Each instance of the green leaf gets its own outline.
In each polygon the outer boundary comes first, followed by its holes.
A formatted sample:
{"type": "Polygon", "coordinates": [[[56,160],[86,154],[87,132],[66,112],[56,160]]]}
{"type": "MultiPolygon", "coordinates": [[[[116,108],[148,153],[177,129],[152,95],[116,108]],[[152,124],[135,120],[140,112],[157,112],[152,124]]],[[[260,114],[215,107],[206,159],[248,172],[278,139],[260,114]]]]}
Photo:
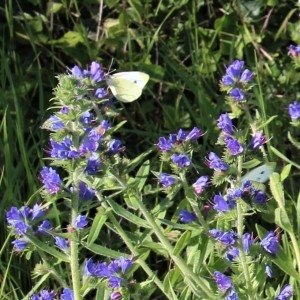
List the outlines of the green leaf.
{"type": "Polygon", "coordinates": [[[270,178],[270,186],[271,192],[279,207],[283,207],[284,199],[284,193],[282,184],[280,180],[280,175],[277,173],[273,173],[270,178]]]}
{"type": "Polygon", "coordinates": [[[299,165],[295,163],[289,159],[283,154],[275,148],[272,146],[270,146],[270,148],[273,152],[275,154],[280,158],[296,167],[296,168],[300,169],[300,165],[299,165]]]}
{"type": "Polygon", "coordinates": [[[105,211],[103,207],[101,207],[97,209],[98,211],[93,221],[88,237],[87,244],[89,245],[93,243],[98,237],[101,229],[107,219],[107,215],[106,214],[107,210],[105,211]]]}
{"type": "Polygon", "coordinates": [[[181,251],[186,247],[189,241],[191,236],[191,232],[189,231],[185,231],[180,237],[176,244],[174,248],[173,254],[176,255],[180,255],[181,251]]]}
{"type": "Polygon", "coordinates": [[[291,170],[292,165],[290,164],[289,164],[285,166],[281,172],[280,177],[282,183],[286,178],[288,178],[289,175],[291,170]]]}
{"type": "Polygon", "coordinates": [[[297,148],[300,149],[300,142],[296,141],[292,136],[290,132],[288,132],[288,138],[291,143],[297,148]]]}
{"type": "Polygon", "coordinates": [[[115,213],[120,216],[126,219],[137,226],[139,226],[145,228],[151,228],[151,227],[146,221],[131,213],[118,204],[112,200],[108,200],[109,205],[110,205],[115,213]]]}
{"type": "Polygon", "coordinates": [[[35,237],[31,235],[26,235],[31,242],[40,250],[49,254],[53,257],[57,258],[57,259],[68,263],[70,262],[70,258],[64,253],[58,250],[57,250],[52,246],[50,246],[41,241],[35,237]]]}
{"type": "Polygon", "coordinates": [[[300,276],[296,270],[294,266],[293,260],[288,256],[286,254],[281,247],[278,252],[274,258],[270,256],[272,261],[273,262],[283,271],[287,274],[293,277],[298,281],[300,281],[300,276]]]}
{"type": "Polygon", "coordinates": [[[275,211],[275,223],[280,227],[286,231],[290,233],[294,232],[293,231],[292,226],[289,220],[289,218],[285,210],[284,210],[280,208],[276,208],[275,211]]]}
{"type": "Polygon", "coordinates": [[[137,184],[137,190],[141,192],[145,184],[149,174],[150,170],[150,162],[148,159],[147,162],[146,160],[142,166],[141,166],[136,175],[135,180],[137,184]]]}
{"type": "Polygon", "coordinates": [[[84,243],[81,244],[87,249],[93,252],[93,253],[107,257],[115,258],[119,258],[120,256],[127,257],[128,257],[128,253],[124,253],[107,248],[103,246],[97,244],[93,244],[89,245],[84,243]]]}

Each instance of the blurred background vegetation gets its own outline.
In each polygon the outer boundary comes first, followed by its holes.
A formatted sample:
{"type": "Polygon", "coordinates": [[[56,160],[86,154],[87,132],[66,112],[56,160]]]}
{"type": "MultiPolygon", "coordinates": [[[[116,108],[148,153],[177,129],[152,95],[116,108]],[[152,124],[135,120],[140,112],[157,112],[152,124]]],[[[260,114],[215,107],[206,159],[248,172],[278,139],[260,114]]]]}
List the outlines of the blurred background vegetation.
{"type": "MultiPolygon", "coordinates": [[[[42,166],[47,146],[48,133],[39,128],[50,113],[48,109],[53,89],[57,85],[56,75],[64,72],[76,64],[84,68],[92,61],[99,61],[106,69],[122,71],[133,70],[145,71],[152,77],[140,100],[124,106],[120,118],[126,119],[127,123],[119,133],[128,150],[128,156],[133,157],[153,146],[159,136],[175,132],[180,128],[187,129],[197,126],[210,133],[203,137],[203,155],[207,155],[205,150],[215,144],[217,137],[216,120],[220,113],[226,111],[224,97],[219,91],[219,81],[227,65],[234,59],[244,59],[248,68],[256,73],[257,85],[253,92],[260,96],[263,90],[263,99],[259,104],[262,117],[266,119],[273,115],[280,115],[280,120],[275,119],[269,126],[269,137],[273,137],[272,145],[285,155],[297,162],[300,155],[291,151],[287,135],[289,119],[286,106],[299,96],[299,75],[291,67],[291,60],[287,53],[289,44],[300,44],[299,2],[295,1],[262,0],[258,1],[148,0],[87,0],[83,1],[73,0],[52,1],[40,0],[5,0],[0,3],[0,29],[1,77],[0,92],[1,136],[0,140],[1,184],[0,220],[2,228],[0,238],[1,246],[1,299],[18,299],[32,287],[28,266],[36,260],[12,255],[6,229],[5,212],[12,205],[20,206],[31,197],[33,204],[37,199],[37,191],[40,186],[37,176],[42,166]]],[[[293,132],[294,137],[300,138],[299,133],[293,132]]]]}

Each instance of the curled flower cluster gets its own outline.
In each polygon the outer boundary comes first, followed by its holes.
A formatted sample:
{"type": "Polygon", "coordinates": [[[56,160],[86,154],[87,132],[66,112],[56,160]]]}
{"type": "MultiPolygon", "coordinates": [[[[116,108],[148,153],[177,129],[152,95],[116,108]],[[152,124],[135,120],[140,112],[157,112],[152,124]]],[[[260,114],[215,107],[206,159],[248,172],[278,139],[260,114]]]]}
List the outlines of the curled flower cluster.
{"type": "Polygon", "coordinates": [[[111,299],[118,299],[117,295],[119,296],[121,293],[117,290],[122,287],[126,287],[128,279],[127,278],[126,273],[133,263],[132,259],[128,259],[121,256],[120,258],[112,261],[108,264],[106,262],[100,263],[99,262],[95,263],[93,262],[92,258],[88,259],[86,262],[83,273],[85,276],[90,277],[107,278],[110,288],[115,289],[111,295],[111,299]]]}
{"type": "Polygon", "coordinates": [[[226,90],[230,97],[236,101],[244,101],[245,99],[245,91],[247,88],[247,84],[253,77],[253,73],[248,69],[244,69],[244,61],[236,60],[226,68],[226,73],[222,78],[221,83],[221,87],[225,90],[226,90]]]}

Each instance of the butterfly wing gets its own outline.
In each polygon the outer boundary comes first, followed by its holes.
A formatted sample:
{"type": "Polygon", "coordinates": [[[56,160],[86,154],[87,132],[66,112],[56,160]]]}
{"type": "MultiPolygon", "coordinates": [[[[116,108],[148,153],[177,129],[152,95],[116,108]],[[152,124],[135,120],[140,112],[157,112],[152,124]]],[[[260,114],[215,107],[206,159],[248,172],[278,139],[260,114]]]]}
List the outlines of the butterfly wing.
{"type": "Polygon", "coordinates": [[[149,75],[145,73],[136,71],[130,72],[123,72],[117,73],[107,77],[107,83],[112,93],[119,101],[127,103],[133,101],[137,99],[141,96],[143,89],[147,83],[149,79],[149,75]]]}
{"type": "Polygon", "coordinates": [[[247,180],[254,181],[260,183],[264,183],[268,180],[270,176],[273,172],[275,168],[275,163],[266,163],[252,170],[242,177],[242,181],[247,180]]]}

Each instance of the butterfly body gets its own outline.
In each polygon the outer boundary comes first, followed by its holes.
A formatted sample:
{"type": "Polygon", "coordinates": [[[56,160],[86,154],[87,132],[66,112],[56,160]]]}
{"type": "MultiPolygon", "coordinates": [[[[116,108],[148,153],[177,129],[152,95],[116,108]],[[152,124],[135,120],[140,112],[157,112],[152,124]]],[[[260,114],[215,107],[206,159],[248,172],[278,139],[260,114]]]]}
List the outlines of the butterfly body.
{"type": "Polygon", "coordinates": [[[122,102],[126,103],[133,102],[141,96],[143,89],[147,83],[149,79],[149,75],[143,72],[135,71],[128,72],[121,72],[111,75],[107,76],[106,81],[109,87],[111,92],[116,99],[122,102]]]}

